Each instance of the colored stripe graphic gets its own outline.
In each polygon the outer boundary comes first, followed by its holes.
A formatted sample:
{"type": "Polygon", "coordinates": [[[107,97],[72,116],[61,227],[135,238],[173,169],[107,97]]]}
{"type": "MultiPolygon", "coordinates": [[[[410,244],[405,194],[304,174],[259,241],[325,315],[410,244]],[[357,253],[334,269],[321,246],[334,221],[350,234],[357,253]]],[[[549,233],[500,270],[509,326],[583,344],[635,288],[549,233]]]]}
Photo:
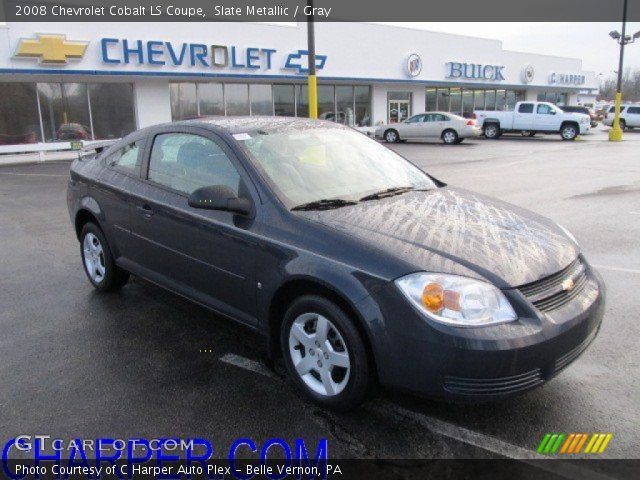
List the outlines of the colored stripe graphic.
{"type": "Polygon", "coordinates": [[[557,453],[564,454],[577,454],[582,453],[599,454],[604,452],[613,436],[611,433],[595,433],[591,434],[587,433],[557,433],[551,432],[545,434],[537,449],[537,454],[552,455],[557,453]],[[586,449],[582,450],[586,443],[586,449]]]}

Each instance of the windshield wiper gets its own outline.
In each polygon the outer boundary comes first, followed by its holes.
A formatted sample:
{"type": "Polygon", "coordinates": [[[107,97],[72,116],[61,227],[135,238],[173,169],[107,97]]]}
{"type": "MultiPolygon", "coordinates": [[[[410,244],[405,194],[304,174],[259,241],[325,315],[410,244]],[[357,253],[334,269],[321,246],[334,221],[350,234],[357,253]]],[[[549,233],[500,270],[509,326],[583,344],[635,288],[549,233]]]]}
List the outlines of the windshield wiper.
{"type": "Polygon", "coordinates": [[[379,191],[365,196],[359,199],[363,201],[375,200],[379,199],[393,196],[398,195],[414,190],[414,187],[408,186],[403,187],[394,187],[379,191]]]}
{"type": "Polygon", "coordinates": [[[291,210],[325,210],[343,207],[344,206],[355,205],[359,202],[337,198],[334,199],[322,199],[315,201],[310,202],[293,207],[291,210]]]}

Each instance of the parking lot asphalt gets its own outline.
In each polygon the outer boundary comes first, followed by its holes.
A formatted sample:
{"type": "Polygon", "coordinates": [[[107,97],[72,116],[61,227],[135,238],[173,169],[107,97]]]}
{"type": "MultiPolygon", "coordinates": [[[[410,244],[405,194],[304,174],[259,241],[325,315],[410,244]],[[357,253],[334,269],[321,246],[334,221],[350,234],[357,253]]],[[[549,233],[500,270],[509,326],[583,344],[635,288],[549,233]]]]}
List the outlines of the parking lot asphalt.
{"type": "Polygon", "coordinates": [[[626,133],[624,143],[607,143],[605,130],[601,128],[575,142],[562,142],[555,136],[468,141],[455,147],[436,143],[398,144],[391,146],[424,170],[450,184],[488,194],[553,218],[574,233],[588,259],[601,271],[609,291],[602,331],[588,350],[568,369],[538,390],[495,404],[457,406],[385,391],[356,412],[338,414],[325,411],[301,399],[287,380],[261,366],[260,339],[234,324],[137,278],[116,294],[97,294],[86,279],[80,261],[79,245],[72,230],[65,205],[68,162],[0,167],[0,261],[2,277],[0,292],[0,422],[5,440],[19,434],[46,434],[63,438],[204,437],[213,442],[220,457],[237,437],[251,437],[257,444],[275,436],[290,440],[302,437],[310,446],[327,437],[332,458],[454,458],[535,457],[534,451],[545,432],[613,432],[605,458],[639,458],[640,425],[640,302],[640,131],[626,133]]]}

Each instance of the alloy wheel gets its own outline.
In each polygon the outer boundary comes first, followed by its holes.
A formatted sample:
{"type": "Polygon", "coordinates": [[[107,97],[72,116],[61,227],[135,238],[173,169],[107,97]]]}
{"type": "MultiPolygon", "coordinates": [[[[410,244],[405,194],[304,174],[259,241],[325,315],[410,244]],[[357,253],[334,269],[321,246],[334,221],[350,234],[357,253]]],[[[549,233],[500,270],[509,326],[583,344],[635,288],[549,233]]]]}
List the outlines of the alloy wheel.
{"type": "Polygon", "coordinates": [[[322,315],[314,313],[304,313],[296,318],[291,325],[289,336],[289,352],[294,368],[301,379],[309,389],[318,394],[325,396],[335,396],[341,393],[346,387],[348,383],[351,369],[351,362],[345,341],[336,327],[329,319],[322,315]]]}
{"type": "Polygon", "coordinates": [[[571,126],[567,126],[563,128],[562,133],[562,137],[567,140],[572,140],[576,135],[576,131],[575,127],[571,126]]]}
{"type": "Polygon", "coordinates": [[[103,248],[97,236],[92,233],[87,233],[84,238],[83,243],[83,257],[86,270],[91,279],[96,283],[101,283],[106,274],[106,269],[105,258],[103,248]]]}
{"type": "Polygon", "coordinates": [[[456,141],[457,137],[454,131],[448,131],[443,134],[443,139],[445,143],[450,144],[454,143],[456,141]]]}
{"type": "Polygon", "coordinates": [[[394,131],[387,131],[385,135],[385,139],[388,143],[392,143],[396,142],[398,138],[396,132],[394,131]]]}
{"type": "Polygon", "coordinates": [[[497,128],[495,125],[491,124],[492,125],[488,125],[485,129],[485,136],[488,138],[495,138],[497,135],[497,128]]]}

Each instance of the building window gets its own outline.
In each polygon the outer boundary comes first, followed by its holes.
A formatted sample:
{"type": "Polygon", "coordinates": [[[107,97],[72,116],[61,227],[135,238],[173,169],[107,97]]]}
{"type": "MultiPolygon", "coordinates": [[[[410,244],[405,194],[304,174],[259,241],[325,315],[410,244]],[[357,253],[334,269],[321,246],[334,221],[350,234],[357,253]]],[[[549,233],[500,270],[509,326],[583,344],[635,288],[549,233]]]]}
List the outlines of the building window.
{"type": "Polygon", "coordinates": [[[0,83],[0,118],[0,145],[23,144],[36,143],[41,141],[41,130],[37,100],[36,85],[31,83],[0,83]]]}
{"type": "Polygon", "coordinates": [[[355,96],[355,124],[358,126],[371,126],[371,115],[370,111],[371,103],[371,90],[369,86],[354,86],[355,96]]]}
{"type": "Polygon", "coordinates": [[[251,84],[249,87],[251,115],[273,115],[273,106],[272,87],[268,84],[251,84]]]}
{"type": "Polygon", "coordinates": [[[199,83],[197,86],[197,93],[199,109],[199,115],[203,116],[208,115],[225,115],[224,105],[223,84],[219,83],[199,83]]]}
{"type": "Polygon", "coordinates": [[[105,84],[88,84],[91,113],[91,119],[94,139],[113,139],[123,137],[135,130],[135,122],[133,88],[132,84],[103,83],[105,84]]]}
{"type": "Polygon", "coordinates": [[[296,116],[295,105],[294,85],[273,85],[274,111],[275,115],[284,116],[296,116]]]}
{"type": "Polygon", "coordinates": [[[537,101],[544,101],[558,105],[566,105],[566,101],[567,95],[566,93],[557,92],[553,91],[544,91],[537,94],[537,101]]]}
{"type": "Polygon", "coordinates": [[[450,108],[448,111],[452,112],[452,113],[460,115],[462,108],[462,92],[461,88],[450,88],[450,108]]]}
{"type": "Polygon", "coordinates": [[[225,84],[224,92],[225,102],[225,107],[226,115],[250,115],[248,89],[248,84],[225,84]]]}
{"type": "Polygon", "coordinates": [[[303,84],[295,86],[296,108],[296,115],[299,117],[308,117],[308,84],[303,84]]]}
{"type": "Polygon", "coordinates": [[[476,110],[485,110],[485,91],[483,90],[478,90],[474,92],[474,104],[473,109],[476,110]]]}
{"type": "Polygon", "coordinates": [[[448,88],[444,89],[437,88],[437,111],[450,111],[450,97],[448,88]]]}
{"type": "Polygon", "coordinates": [[[433,88],[427,88],[425,94],[425,111],[432,111],[437,110],[437,99],[436,95],[437,89],[433,88]]]}
{"type": "Polygon", "coordinates": [[[92,140],[87,90],[87,85],[75,83],[39,83],[38,90],[45,142],[79,140],[92,140]]]}
{"type": "Polygon", "coordinates": [[[494,90],[486,90],[485,93],[485,110],[489,111],[493,111],[496,110],[496,91],[494,90]]]}
{"type": "Polygon", "coordinates": [[[333,85],[318,85],[318,118],[332,121],[336,120],[335,105],[335,89],[333,85]]]}
{"type": "Polygon", "coordinates": [[[472,90],[464,89],[462,95],[462,117],[470,118],[473,112],[474,108],[474,91],[472,90]]]}
{"type": "Polygon", "coordinates": [[[192,83],[174,83],[170,85],[170,95],[172,118],[174,120],[179,120],[197,117],[198,115],[198,110],[196,88],[196,84],[192,83]]]}

